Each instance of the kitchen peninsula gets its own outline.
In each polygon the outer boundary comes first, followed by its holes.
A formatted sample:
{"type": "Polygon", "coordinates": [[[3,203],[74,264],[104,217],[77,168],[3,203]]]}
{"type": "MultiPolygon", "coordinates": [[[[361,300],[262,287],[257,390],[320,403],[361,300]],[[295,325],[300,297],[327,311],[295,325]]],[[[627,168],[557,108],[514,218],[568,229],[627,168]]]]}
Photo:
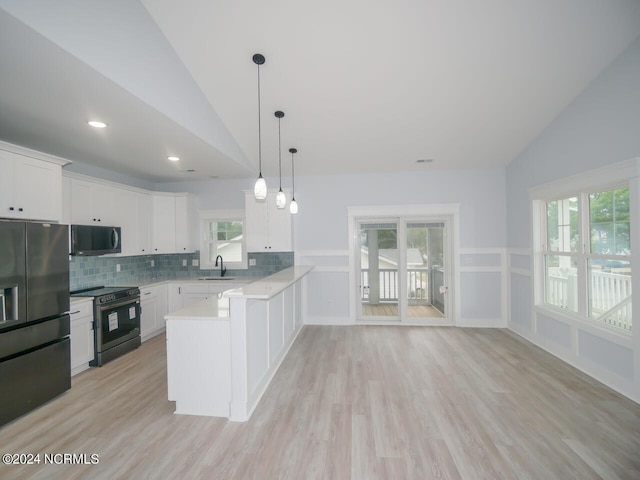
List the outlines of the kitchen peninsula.
{"type": "Polygon", "coordinates": [[[168,399],[177,403],[175,413],[180,414],[226,417],[233,421],[247,421],[251,415],[301,329],[302,325],[302,279],[313,267],[294,266],[240,288],[229,290],[220,296],[201,301],[166,316],[168,399]]]}

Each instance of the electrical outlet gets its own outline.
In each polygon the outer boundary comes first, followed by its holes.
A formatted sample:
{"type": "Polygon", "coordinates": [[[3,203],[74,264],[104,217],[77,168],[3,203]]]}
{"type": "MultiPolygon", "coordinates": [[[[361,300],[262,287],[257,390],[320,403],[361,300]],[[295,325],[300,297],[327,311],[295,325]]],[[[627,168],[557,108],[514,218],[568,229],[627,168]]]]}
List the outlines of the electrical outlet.
{"type": "Polygon", "coordinates": [[[116,264],[116,272],[120,272],[121,271],[121,267],[120,264],[116,264]]]}
{"type": "Polygon", "coordinates": [[[249,259],[249,266],[256,266],[256,259],[249,259]]]}
{"type": "Polygon", "coordinates": [[[150,265],[151,267],[155,267],[155,261],[153,260],[151,260],[150,265]]]}
{"type": "Polygon", "coordinates": [[[187,265],[187,260],[185,259],[183,259],[182,264],[183,267],[186,267],[187,265]]]}
{"type": "Polygon", "coordinates": [[[197,259],[193,259],[192,262],[192,266],[194,267],[198,267],[199,265],[199,260],[197,259]]]}

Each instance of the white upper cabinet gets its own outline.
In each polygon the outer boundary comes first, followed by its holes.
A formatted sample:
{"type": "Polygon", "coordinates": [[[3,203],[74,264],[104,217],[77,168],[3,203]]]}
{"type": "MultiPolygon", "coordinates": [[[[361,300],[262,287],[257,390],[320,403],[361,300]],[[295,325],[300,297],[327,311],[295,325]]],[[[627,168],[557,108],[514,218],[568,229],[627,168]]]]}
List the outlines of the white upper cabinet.
{"type": "Polygon", "coordinates": [[[246,244],[248,252],[288,252],[293,251],[292,221],[288,206],[291,198],[290,192],[283,189],[287,198],[287,206],[283,209],[278,209],[275,204],[276,190],[269,190],[267,197],[264,201],[257,201],[252,192],[245,192],[245,220],[246,244]]]}
{"type": "Polygon", "coordinates": [[[63,218],[72,224],[116,226],[121,228],[122,250],[119,256],[128,256],[158,254],[191,253],[195,251],[194,219],[195,215],[194,202],[192,196],[186,193],[153,192],[125,185],[118,184],[73,173],[66,173],[64,179],[64,196],[65,210],[63,218]]]}
{"type": "Polygon", "coordinates": [[[118,216],[115,209],[116,190],[109,185],[76,179],[74,178],[71,183],[71,224],[92,225],[120,226],[118,216]]]}
{"type": "Polygon", "coordinates": [[[151,196],[147,194],[136,191],[124,189],[116,189],[114,201],[114,208],[116,217],[115,226],[121,226],[122,256],[147,255],[152,253],[150,244],[151,228],[151,196]]]}
{"type": "Polygon", "coordinates": [[[175,198],[175,221],[176,243],[176,253],[191,253],[196,250],[193,232],[194,228],[194,203],[191,195],[177,194],[175,198]]]}
{"type": "Polygon", "coordinates": [[[62,214],[62,188],[61,165],[33,158],[4,150],[0,150],[0,217],[52,221],[60,221],[62,214]]]}
{"type": "Polygon", "coordinates": [[[152,227],[153,233],[152,237],[153,253],[191,253],[195,251],[193,230],[194,226],[194,211],[193,200],[190,195],[180,193],[174,194],[164,193],[153,195],[153,216],[152,227]]]}
{"type": "Polygon", "coordinates": [[[143,193],[137,193],[137,225],[138,233],[137,237],[138,243],[138,250],[136,255],[147,255],[152,253],[151,246],[152,209],[152,199],[151,195],[143,193]]]}
{"type": "Polygon", "coordinates": [[[176,252],[176,226],[175,222],[176,210],[175,196],[171,195],[167,195],[153,194],[152,246],[154,254],[167,254],[176,252]]]}

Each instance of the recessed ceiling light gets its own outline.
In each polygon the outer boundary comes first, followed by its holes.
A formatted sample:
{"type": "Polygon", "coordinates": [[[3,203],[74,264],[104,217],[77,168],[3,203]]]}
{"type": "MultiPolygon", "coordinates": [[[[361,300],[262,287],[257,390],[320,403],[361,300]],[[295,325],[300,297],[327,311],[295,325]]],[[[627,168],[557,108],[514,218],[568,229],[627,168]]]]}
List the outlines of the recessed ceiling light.
{"type": "Polygon", "coordinates": [[[88,121],[87,124],[95,128],[103,128],[107,127],[107,124],[103,122],[93,120],[95,121],[88,121]]]}
{"type": "Polygon", "coordinates": [[[176,156],[168,156],[167,159],[171,161],[175,162],[180,160],[180,158],[176,156]]]}
{"type": "Polygon", "coordinates": [[[416,160],[416,163],[432,163],[433,161],[433,159],[420,159],[416,160]]]}

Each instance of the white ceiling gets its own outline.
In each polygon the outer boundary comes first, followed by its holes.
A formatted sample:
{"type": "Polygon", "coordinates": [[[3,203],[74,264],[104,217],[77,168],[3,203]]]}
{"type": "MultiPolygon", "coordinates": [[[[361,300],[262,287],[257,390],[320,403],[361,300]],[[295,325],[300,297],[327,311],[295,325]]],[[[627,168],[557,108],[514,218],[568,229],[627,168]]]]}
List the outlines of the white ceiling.
{"type": "Polygon", "coordinates": [[[322,174],[503,166],[513,159],[615,58],[640,34],[640,0],[483,1],[463,0],[325,0],[321,2],[301,0],[186,0],[103,1],[99,0],[0,0],[0,139],[156,182],[198,178],[254,177],[258,169],[256,67],[250,59],[258,51],[267,57],[262,72],[263,169],[266,175],[277,175],[277,122],[272,112],[283,109],[282,140],[285,174],[289,174],[289,146],[298,147],[296,174],[322,174]],[[83,123],[94,114],[110,123],[104,131],[91,130],[83,123]],[[170,153],[184,159],[177,165],[165,161],[170,153]],[[435,159],[432,164],[417,164],[416,159],[435,159]]]}

